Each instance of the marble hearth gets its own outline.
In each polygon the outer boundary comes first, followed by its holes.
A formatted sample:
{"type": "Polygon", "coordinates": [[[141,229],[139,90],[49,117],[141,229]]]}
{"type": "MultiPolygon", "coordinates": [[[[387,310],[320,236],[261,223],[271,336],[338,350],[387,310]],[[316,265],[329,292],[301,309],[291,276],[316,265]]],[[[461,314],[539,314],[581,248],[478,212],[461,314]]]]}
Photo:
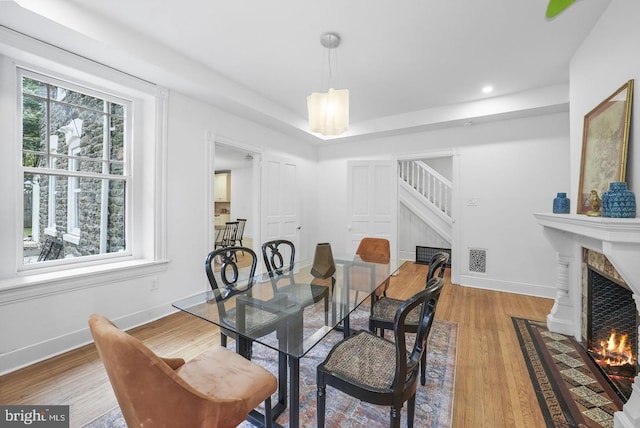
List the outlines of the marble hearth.
{"type": "MultiPolygon", "coordinates": [[[[630,219],[619,219],[595,217],[573,214],[541,214],[534,215],[544,234],[558,254],[557,264],[555,304],[547,317],[547,327],[552,331],[572,336],[581,341],[582,321],[582,247],[604,254],[632,290],[636,308],[640,313],[640,218],[630,219]]],[[[640,376],[635,376],[632,394],[624,406],[622,411],[615,414],[614,423],[616,428],[640,427],[640,376]]]]}

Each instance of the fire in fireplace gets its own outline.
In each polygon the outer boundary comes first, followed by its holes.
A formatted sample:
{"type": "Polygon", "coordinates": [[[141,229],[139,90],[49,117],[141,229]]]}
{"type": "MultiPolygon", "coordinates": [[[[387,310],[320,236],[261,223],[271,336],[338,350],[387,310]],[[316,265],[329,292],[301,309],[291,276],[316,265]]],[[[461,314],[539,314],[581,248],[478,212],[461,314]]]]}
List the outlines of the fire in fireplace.
{"type": "Polygon", "coordinates": [[[598,344],[593,345],[590,350],[591,357],[611,376],[619,376],[631,378],[635,375],[636,359],[630,343],[628,334],[617,334],[615,330],[612,330],[608,340],[603,340],[598,344]]]}

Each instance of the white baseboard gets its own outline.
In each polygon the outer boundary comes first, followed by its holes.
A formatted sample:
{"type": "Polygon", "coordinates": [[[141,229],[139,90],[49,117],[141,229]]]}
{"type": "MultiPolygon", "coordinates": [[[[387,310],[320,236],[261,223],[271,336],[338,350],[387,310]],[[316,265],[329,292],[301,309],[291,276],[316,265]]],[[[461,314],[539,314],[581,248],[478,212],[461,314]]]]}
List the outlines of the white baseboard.
{"type": "MultiPolygon", "coordinates": [[[[0,355],[0,376],[78,348],[93,342],[87,321],[87,327],[76,331],[53,338],[22,348],[11,351],[4,354],[0,355]]],[[[151,308],[116,319],[111,319],[120,329],[127,330],[145,324],[163,317],[177,311],[170,305],[165,304],[151,308]]]]}
{"type": "Polygon", "coordinates": [[[460,275],[459,280],[459,284],[465,286],[496,291],[546,298],[554,299],[556,294],[556,288],[557,287],[537,284],[511,282],[468,275],[460,275]]]}

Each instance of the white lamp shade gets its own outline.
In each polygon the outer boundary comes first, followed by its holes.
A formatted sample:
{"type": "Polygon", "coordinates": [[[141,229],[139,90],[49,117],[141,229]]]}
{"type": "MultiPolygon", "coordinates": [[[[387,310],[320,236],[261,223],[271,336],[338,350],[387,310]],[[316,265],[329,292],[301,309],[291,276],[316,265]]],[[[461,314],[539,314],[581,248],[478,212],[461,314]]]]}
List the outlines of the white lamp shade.
{"type": "Polygon", "coordinates": [[[335,90],[332,88],[326,93],[313,93],[307,97],[308,110],[310,131],[326,135],[338,135],[348,130],[349,122],[349,90],[345,89],[341,90],[335,90]]]}

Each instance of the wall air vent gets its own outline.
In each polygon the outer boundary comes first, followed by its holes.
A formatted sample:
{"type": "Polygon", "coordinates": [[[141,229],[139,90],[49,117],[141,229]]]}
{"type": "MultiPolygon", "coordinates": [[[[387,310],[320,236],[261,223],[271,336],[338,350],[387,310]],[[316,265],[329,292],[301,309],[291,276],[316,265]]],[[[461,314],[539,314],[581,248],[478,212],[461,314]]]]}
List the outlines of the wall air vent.
{"type": "Polygon", "coordinates": [[[436,254],[440,252],[446,252],[449,256],[449,262],[444,266],[451,268],[451,248],[441,248],[421,246],[416,246],[416,264],[429,264],[432,257],[436,254]]]}
{"type": "Polygon", "coordinates": [[[470,248],[469,251],[469,271],[472,272],[482,273],[486,273],[486,265],[487,253],[486,249],[470,248]]]}

